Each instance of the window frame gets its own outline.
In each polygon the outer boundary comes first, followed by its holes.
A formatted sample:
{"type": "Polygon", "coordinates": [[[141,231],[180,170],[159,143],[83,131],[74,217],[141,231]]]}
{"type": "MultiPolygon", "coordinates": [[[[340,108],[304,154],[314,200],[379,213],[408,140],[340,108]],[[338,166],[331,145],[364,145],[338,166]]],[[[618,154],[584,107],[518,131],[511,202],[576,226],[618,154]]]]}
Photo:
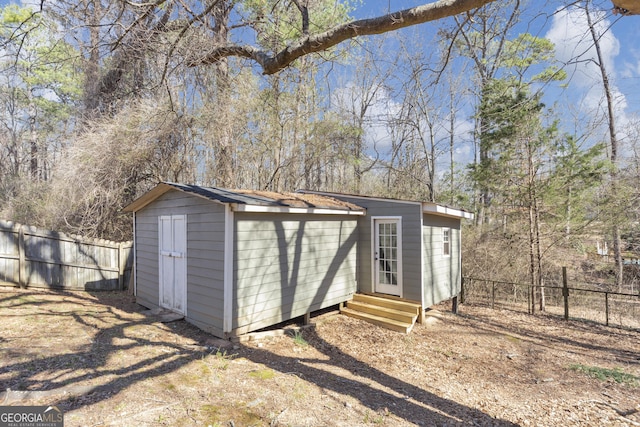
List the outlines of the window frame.
{"type": "Polygon", "coordinates": [[[442,230],[442,253],[443,257],[451,257],[451,228],[449,227],[444,227],[442,230]]]}

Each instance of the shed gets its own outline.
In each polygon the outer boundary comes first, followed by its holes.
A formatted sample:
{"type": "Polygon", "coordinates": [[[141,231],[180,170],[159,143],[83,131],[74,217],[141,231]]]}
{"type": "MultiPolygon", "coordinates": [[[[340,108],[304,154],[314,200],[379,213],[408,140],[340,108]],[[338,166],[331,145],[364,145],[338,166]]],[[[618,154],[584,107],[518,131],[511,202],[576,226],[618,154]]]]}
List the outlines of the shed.
{"type": "Polygon", "coordinates": [[[126,207],[125,211],[134,212],[134,232],[135,294],[140,304],[149,308],[165,308],[184,315],[187,321],[219,337],[228,337],[242,334],[272,325],[349,300],[357,290],[356,266],[359,227],[357,219],[366,213],[365,209],[350,202],[322,195],[230,190],[163,182],[126,207]]]}
{"type": "Polygon", "coordinates": [[[134,213],[135,294],[139,303],[150,308],[164,308],[181,314],[193,324],[220,337],[240,335],[346,302],[343,312],[396,330],[408,332],[425,308],[458,295],[461,290],[461,221],[474,218],[471,213],[433,203],[324,192],[302,191],[291,193],[223,189],[163,182],[124,209],[134,213]]]}
{"type": "Polygon", "coordinates": [[[461,290],[461,224],[463,219],[473,219],[473,213],[429,202],[403,200],[335,193],[303,191],[303,193],[321,195],[339,199],[366,208],[367,215],[358,217],[358,291],[362,293],[391,295],[419,303],[423,309],[458,295],[461,290]]]}

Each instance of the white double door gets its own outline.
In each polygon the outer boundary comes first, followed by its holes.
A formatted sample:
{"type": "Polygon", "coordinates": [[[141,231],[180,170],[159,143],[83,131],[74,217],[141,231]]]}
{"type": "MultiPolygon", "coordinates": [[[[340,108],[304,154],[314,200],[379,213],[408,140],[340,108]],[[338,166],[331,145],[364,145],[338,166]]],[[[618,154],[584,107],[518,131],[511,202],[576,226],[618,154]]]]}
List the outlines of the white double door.
{"type": "Polygon", "coordinates": [[[186,314],[186,292],[187,272],[186,268],[187,242],[186,215],[168,215],[159,217],[159,280],[160,306],[182,314],[186,314]]]}

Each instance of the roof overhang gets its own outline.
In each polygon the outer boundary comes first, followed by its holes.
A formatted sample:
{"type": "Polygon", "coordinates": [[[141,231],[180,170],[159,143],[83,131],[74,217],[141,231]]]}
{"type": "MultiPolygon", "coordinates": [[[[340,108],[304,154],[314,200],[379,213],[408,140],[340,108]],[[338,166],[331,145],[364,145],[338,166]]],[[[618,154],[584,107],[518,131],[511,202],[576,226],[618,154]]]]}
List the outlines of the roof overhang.
{"type": "Polygon", "coordinates": [[[318,208],[287,207],[273,206],[253,205],[234,203],[231,206],[232,210],[236,212],[270,213],[308,214],[331,215],[362,216],[366,215],[366,210],[346,210],[340,209],[318,208]]]}
{"type": "Polygon", "coordinates": [[[156,186],[124,208],[123,211],[128,212],[136,212],[142,209],[166,193],[173,190],[183,192],[209,201],[215,203],[224,204],[224,202],[210,198],[192,191],[188,191],[178,186],[163,182],[159,182],[156,186]]]}
{"type": "Polygon", "coordinates": [[[156,186],[128,205],[123,209],[126,212],[136,212],[142,209],[164,194],[172,190],[176,190],[176,188],[170,185],[164,183],[160,183],[156,185],[156,186]]]}
{"type": "Polygon", "coordinates": [[[247,203],[239,203],[230,198],[232,193],[230,190],[226,192],[222,200],[217,200],[184,187],[183,185],[160,182],[156,186],[127,206],[123,210],[126,212],[136,212],[142,209],[169,191],[180,191],[210,201],[214,203],[230,205],[231,209],[236,212],[275,213],[333,215],[358,216],[362,216],[366,215],[366,209],[359,207],[359,209],[350,208],[314,207],[284,206],[247,203]]]}
{"type": "Polygon", "coordinates": [[[422,205],[423,213],[462,219],[474,219],[474,214],[465,210],[448,207],[446,206],[428,202],[423,202],[422,205]]]}

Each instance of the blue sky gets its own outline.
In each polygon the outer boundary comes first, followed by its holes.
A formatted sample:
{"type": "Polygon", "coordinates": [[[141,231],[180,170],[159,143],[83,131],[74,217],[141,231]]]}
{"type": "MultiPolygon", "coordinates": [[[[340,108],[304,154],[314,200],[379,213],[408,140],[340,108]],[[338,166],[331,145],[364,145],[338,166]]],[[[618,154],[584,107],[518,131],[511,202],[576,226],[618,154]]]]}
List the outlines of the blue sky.
{"type": "MultiPolygon", "coordinates": [[[[586,144],[606,138],[606,129],[603,122],[604,102],[601,79],[598,68],[593,61],[596,56],[584,13],[578,7],[560,8],[563,2],[535,0],[536,8],[524,6],[526,10],[516,32],[528,32],[534,35],[550,39],[556,46],[556,58],[562,63],[568,63],[579,56],[579,64],[568,65],[566,69],[570,77],[563,88],[554,83],[542,88],[545,94],[544,102],[549,106],[554,105],[558,116],[562,116],[563,130],[585,138],[586,144]],[[600,122],[594,130],[592,122],[600,122]]],[[[625,142],[631,142],[627,128],[635,123],[640,107],[640,38],[637,30],[640,23],[640,16],[621,16],[612,14],[612,2],[605,0],[596,0],[598,8],[592,18],[600,22],[596,26],[603,35],[600,41],[616,102],[616,114],[619,138],[623,142],[622,151],[624,156],[625,142]]],[[[356,19],[376,16],[388,12],[390,5],[393,12],[426,3],[418,0],[364,0],[353,14],[356,19]]],[[[473,160],[468,133],[472,127],[471,118],[473,111],[467,110],[459,120],[457,160],[463,163],[473,160]]],[[[442,22],[433,22],[400,31],[400,35],[406,39],[421,38],[424,42],[424,49],[430,49],[430,43],[442,22]]],[[[378,127],[370,129],[371,139],[385,140],[384,130],[378,127]]],[[[380,108],[389,108],[390,100],[381,100],[380,108]]]]}
{"type": "MultiPolygon", "coordinates": [[[[640,44],[637,30],[640,23],[640,16],[619,17],[611,14],[611,2],[604,0],[595,3],[600,3],[606,16],[605,27],[610,28],[603,39],[603,44],[606,49],[609,69],[615,85],[625,99],[627,113],[637,112],[640,108],[640,44]]],[[[551,37],[556,44],[562,45],[559,54],[563,59],[584,49],[580,40],[587,30],[578,13],[571,9],[562,11],[556,10],[562,2],[535,0],[535,4],[541,6],[533,13],[529,11],[530,19],[525,16],[521,25],[523,32],[527,31],[535,35],[551,37]]],[[[377,16],[392,11],[400,10],[426,3],[426,0],[361,0],[353,15],[355,19],[377,16]]],[[[403,30],[408,37],[423,36],[425,40],[431,40],[435,32],[441,25],[438,21],[403,30]]],[[[574,76],[578,92],[585,89],[586,82],[582,76],[574,76]]],[[[16,1],[0,0],[0,7],[16,1]]],[[[561,96],[576,96],[570,91],[561,96]]],[[[39,2],[33,0],[28,3],[39,2]]]]}
{"type": "MultiPolygon", "coordinates": [[[[571,77],[566,88],[561,90],[556,86],[543,88],[547,105],[556,104],[566,119],[566,126],[578,133],[587,131],[587,121],[598,112],[602,113],[602,93],[598,70],[590,60],[595,57],[584,16],[578,8],[558,9],[563,2],[538,0],[530,0],[530,4],[536,4],[536,9],[528,7],[518,30],[549,38],[556,44],[558,60],[565,62],[580,54],[581,64],[567,68],[571,77]]],[[[640,24],[640,16],[616,16],[611,13],[612,3],[607,0],[595,0],[602,8],[597,17],[601,22],[600,29],[604,34],[601,41],[605,59],[617,101],[617,113],[622,140],[626,137],[624,127],[633,122],[640,109],[640,46],[637,28],[640,24]]],[[[376,16],[393,11],[401,10],[425,3],[425,0],[362,0],[352,15],[357,19],[376,16]]],[[[421,39],[425,50],[434,50],[433,37],[443,22],[433,22],[400,31],[397,36],[412,40],[421,39]]],[[[459,134],[458,160],[465,162],[471,159],[472,154],[468,143],[472,111],[466,111],[459,119],[458,130],[459,134]]],[[[399,100],[387,99],[381,92],[377,108],[393,114],[399,100]]],[[[379,126],[369,129],[370,138],[379,142],[388,137],[384,129],[379,126]]],[[[594,135],[596,139],[605,134],[600,128],[594,135]]],[[[9,4],[9,0],[0,0],[0,5],[9,4]]],[[[350,84],[342,77],[341,85],[350,84]]],[[[374,110],[372,114],[381,113],[374,110]]]]}

